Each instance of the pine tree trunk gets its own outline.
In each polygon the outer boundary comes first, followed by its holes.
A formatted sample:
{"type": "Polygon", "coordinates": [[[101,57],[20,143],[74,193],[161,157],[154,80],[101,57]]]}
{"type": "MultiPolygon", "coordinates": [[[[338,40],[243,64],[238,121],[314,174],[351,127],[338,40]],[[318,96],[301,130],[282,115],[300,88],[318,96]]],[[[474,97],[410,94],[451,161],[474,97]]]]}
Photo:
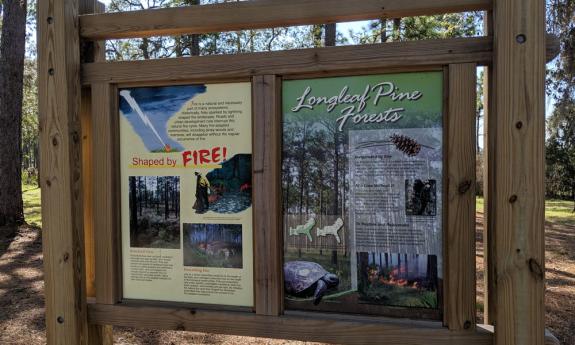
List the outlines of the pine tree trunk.
{"type": "Polygon", "coordinates": [[[325,46],[335,46],[336,44],[336,23],[325,24],[325,40],[324,42],[325,46]]]}
{"type": "Polygon", "coordinates": [[[137,225],[138,221],[137,210],[137,200],[136,181],[136,177],[130,177],[129,181],[130,193],[129,192],[130,200],[130,230],[132,241],[137,232],[137,225]]]}
{"type": "Polygon", "coordinates": [[[169,184],[168,177],[165,177],[164,183],[165,181],[164,190],[164,218],[167,220],[169,217],[169,207],[168,203],[169,191],[169,184]]]}
{"type": "Polygon", "coordinates": [[[383,43],[387,42],[387,20],[385,19],[381,19],[380,22],[380,42],[383,43]]]}
{"type": "Polygon", "coordinates": [[[22,160],[21,135],[23,91],[23,78],[27,5],[26,0],[3,0],[3,7],[2,30],[0,46],[0,188],[0,226],[11,224],[20,224],[24,222],[21,179],[21,164],[22,160]]]}

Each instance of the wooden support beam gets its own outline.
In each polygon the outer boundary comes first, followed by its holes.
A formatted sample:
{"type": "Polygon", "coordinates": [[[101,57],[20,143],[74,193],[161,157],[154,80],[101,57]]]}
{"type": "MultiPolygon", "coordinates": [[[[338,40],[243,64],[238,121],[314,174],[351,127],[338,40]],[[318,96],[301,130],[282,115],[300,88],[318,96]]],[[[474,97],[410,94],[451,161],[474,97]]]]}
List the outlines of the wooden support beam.
{"type": "Polygon", "coordinates": [[[226,31],[233,31],[299,25],[317,24],[374,19],[393,18],[467,11],[486,10],[492,8],[492,0],[409,0],[405,1],[385,0],[350,0],[346,1],[334,0],[294,0],[290,1],[257,0],[253,1],[236,2],[196,6],[93,15],[80,16],[80,31],[83,38],[92,39],[110,39],[144,37],[159,35],[197,34],[226,31]]]}
{"type": "Polygon", "coordinates": [[[243,78],[255,75],[275,74],[279,75],[313,73],[331,73],[349,70],[393,68],[393,67],[442,65],[452,63],[473,63],[484,64],[491,61],[492,51],[492,39],[484,37],[466,38],[389,43],[368,45],[320,48],[234,55],[206,56],[168,59],[84,64],[82,68],[82,79],[84,84],[98,82],[121,83],[143,83],[148,82],[194,80],[203,81],[216,78],[243,78]]]}
{"type": "Polygon", "coordinates": [[[445,321],[450,330],[474,330],[476,322],[475,235],[475,189],[476,179],[475,175],[476,149],[475,131],[476,125],[476,64],[460,64],[448,66],[448,88],[449,92],[447,121],[444,129],[447,133],[447,154],[448,160],[446,169],[448,178],[447,191],[446,255],[447,263],[444,292],[445,308],[445,321]]]}
{"type": "Polygon", "coordinates": [[[495,340],[497,345],[532,344],[544,345],[544,277],[544,232],[545,160],[544,156],[545,128],[545,0],[496,0],[494,11],[494,39],[493,84],[495,91],[490,96],[493,106],[493,112],[490,116],[489,135],[490,146],[493,150],[489,156],[490,162],[493,166],[488,177],[491,185],[488,206],[494,233],[496,304],[495,340]]]}
{"type": "MultiPolygon", "coordinates": [[[[143,83],[195,81],[203,82],[207,80],[248,78],[257,75],[311,75],[315,77],[348,71],[368,70],[374,72],[384,69],[414,67],[420,69],[425,66],[434,66],[451,64],[472,63],[484,65],[492,63],[492,37],[476,37],[474,38],[462,38],[388,43],[367,45],[332,47],[230,55],[219,55],[151,60],[86,63],[82,65],[82,81],[84,85],[100,82],[115,83],[143,83]]],[[[554,56],[554,48],[550,47],[548,55],[551,60],[554,56]]]]}
{"type": "Polygon", "coordinates": [[[257,314],[266,315],[279,315],[283,310],[283,289],[282,260],[283,256],[281,210],[281,111],[280,107],[281,101],[280,89],[282,80],[274,75],[253,77],[253,135],[254,141],[253,150],[253,175],[254,205],[253,210],[254,216],[255,302],[255,309],[257,314]]]}
{"type": "MultiPolygon", "coordinates": [[[[491,121],[491,115],[493,112],[491,95],[495,90],[492,84],[493,78],[493,70],[492,66],[485,66],[484,72],[483,95],[484,114],[483,163],[483,174],[484,178],[483,185],[484,200],[483,237],[483,254],[484,276],[484,323],[490,325],[494,325],[495,321],[497,305],[496,297],[495,274],[495,235],[493,231],[495,227],[492,221],[494,218],[490,216],[496,211],[491,209],[495,204],[490,202],[491,195],[494,195],[493,185],[490,181],[489,176],[494,176],[494,166],[491,157],[496,151],[493,141],[490,141],[490,136],[491,126],[496,125],[495,121],[491,121]]],[[[486,35],[493,37],[493,11],[485,12],[484,25],[486,35]]]]}
{"type": "MultiPolygon", "coordinates": [[[[82,150],[82,170],[83,204],[84,211],[83,215],[85,252],[86,282],[86,294],[88,298],[92,298],[96,296],[96,257],[95,252],[96,246],[94,228],[93,199],[94,181],[92,172],[94,165],[92,150],[93,144],[92,117],[92,96],[90,87],[83,87],[81,91],[81,106],[80,110],[81,124],[82,150]]],[[[104,345],[113,344],[113,331],[112,326],[106,325],[96,325],[88,324],[87,339],[89,345],[104,345]]],[[[105,52],[102,48],[102,42],[92,42],[80,41],[80,55],[82,62],[86,62],[103,61],[105,52]]],[[[103,4],[95,0],[79,0],[79,13],[83,14],[90,13],[102,13],[106,10],[103,4]]]]}
{"type": "Polygon", "coordinates": [[[93,191],[93,209],[95,233],[95,241],[96,299],[97,303],[114,304],[120,300],[119,256],[120,240],[120,202],[117,196],[120,189],[119,168],[119,116],[117,110],[117,95],[116,88],[105,83],[92,84],[92,112],[93,144],[92,148],[94,164],[92,174],[95,187],[93,191]]]}
{"type": "Polygon", "coordinates": [[[46,0],[38,3],[38,38],[39,48],[38,55],[40,135],[42,200],[44,272],[46,304],[46,328],[48,344],[66,344],[75,345],[87,343],[87,321],[85,288],[86,278],[85,274],[81,167],[82,159],[80,113],[81,94],[80,73],[79,34],[77,23],[78,0],[46,0]]]}
{"type": "Polygon", "coordinates": [[[223,312],[185,308],[155,307],[123,304],[113,305],[92,304],[88,306],[90,323],[153,329],[180,330],[284,339],[290,339],[355,345],[383,344],[412,345],[418,344],[435,345],[455,344],[470,345],[492,345],[493,333],[481,329],[471,332],[450,331],[439,322],[405,320],[380,317],[369,317],[299,312],[290,312],[286,315],[275,317],[257,315],[253,313],[231,312],[223,312]]]}

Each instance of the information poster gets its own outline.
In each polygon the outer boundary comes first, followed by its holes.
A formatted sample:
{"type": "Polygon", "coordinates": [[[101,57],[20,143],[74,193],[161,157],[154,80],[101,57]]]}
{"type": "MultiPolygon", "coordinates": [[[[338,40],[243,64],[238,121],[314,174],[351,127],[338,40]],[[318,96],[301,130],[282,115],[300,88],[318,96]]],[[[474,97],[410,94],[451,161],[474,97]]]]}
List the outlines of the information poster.
{"type": "Polygon", "coordinates": [[[251,154],[252,150],[251,119],[251,83],[229,83],[223,84],[192,85],[119,89],[121,177],[123,298],[241,306],[253,306],[253,266],[251,154]]]}
{"type": "Polygon", "coordinates": [[[443,72],[425,72],[284,81],[283,86],[283,154],[282,178],[284,225],[284,275],[287,308],[384,314],[387,306],[413,308],[429,310],[438,309],[442,280],[443,101],[443,72]]]}

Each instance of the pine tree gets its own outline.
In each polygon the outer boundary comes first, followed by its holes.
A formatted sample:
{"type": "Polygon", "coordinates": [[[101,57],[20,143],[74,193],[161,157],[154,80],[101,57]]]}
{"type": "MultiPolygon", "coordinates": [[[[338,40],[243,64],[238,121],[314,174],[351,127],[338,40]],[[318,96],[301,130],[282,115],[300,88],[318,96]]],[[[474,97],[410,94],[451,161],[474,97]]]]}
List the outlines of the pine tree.
{"type": "Polygon", "coordinates": [[[0,44],[0,174],[0,226],[11,224],[19,224],[24,222],[21,179],[22,153],[21,135],[23,92],[23,80],[26,31],[27,4],[26,0],[4,0],[2,10],[2,32],[0,44]]]}

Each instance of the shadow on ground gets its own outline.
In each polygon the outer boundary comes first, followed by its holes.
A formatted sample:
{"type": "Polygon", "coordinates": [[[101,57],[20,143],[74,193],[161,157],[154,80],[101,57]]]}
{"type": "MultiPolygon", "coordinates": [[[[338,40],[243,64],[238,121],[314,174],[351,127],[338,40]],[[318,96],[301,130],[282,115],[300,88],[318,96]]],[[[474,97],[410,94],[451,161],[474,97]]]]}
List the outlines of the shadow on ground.
{"type": "MultiPolygon", "coordinates": [[[[37,227],[25,225],[18,228],[0,228],[0,344],[29,345],[45,344],[44,307],[41,238],[41,230],[37,227]]],[[[575,222],[551,220],[546,223],[546,325],[564,345],[575,344],[575,335],[572,331],[575,327],[575,222]]],[[[114,329],[115,344],[172,345],[195,344],[265,344],[269,345],[288,344],[304,344],[299,342],[185,332],[144,330],[136,330],[118,327],[114,329]]],[[[477,305],[479,319],[482,319],[484,290],[483,280],[482,214],[478,214],[476,219],[477,229],[476,237],[477,243],[477,305]]]]}

